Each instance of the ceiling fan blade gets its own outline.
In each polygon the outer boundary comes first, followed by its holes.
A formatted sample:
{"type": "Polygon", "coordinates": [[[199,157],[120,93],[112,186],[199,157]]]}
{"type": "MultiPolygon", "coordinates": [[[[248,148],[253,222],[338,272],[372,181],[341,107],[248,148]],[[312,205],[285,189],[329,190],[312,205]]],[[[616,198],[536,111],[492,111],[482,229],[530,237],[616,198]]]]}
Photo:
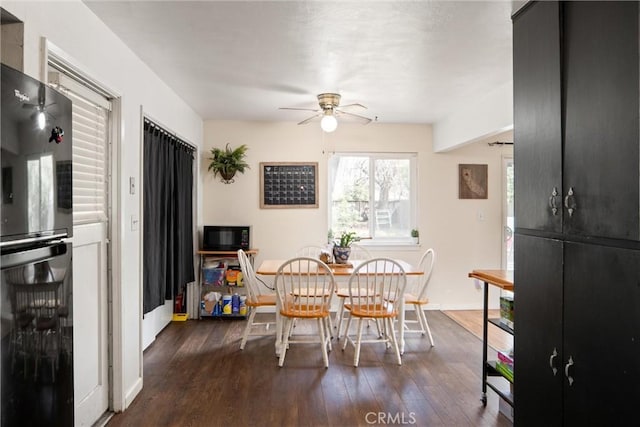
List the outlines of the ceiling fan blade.
{"type": "Polygon", "coordinates": [[[335,109],[336,115],[344,115],[349,117],[353,117],[363,122],[363,124],[367,124],[371,122],[372,120],[370,118],[352,113],[340,110],[337,109],[336,111],[335,109]]]}
{"type": "Polygon", "coordinates": [[[356,107],[364,109],[367,109],[367,107],[359,103],[351,103],[353,104],[342,105],[338,108],[340,109],[344,109],[347,108],[356,107]]]}
{"type": "Polygon", "coordinates": [[[302,125],[307,123],[323,115],[321,114],[317,114],[315,115],[310,117],[298,123],[298,125],[302,125]]]}
{"type": "Polygon", "coordinates": [[[319,109],[305,108],[301,108],[283,107],[278,108],[281,110],[290,110],[309,111],[318,112],[320,111],[319,109]]]}

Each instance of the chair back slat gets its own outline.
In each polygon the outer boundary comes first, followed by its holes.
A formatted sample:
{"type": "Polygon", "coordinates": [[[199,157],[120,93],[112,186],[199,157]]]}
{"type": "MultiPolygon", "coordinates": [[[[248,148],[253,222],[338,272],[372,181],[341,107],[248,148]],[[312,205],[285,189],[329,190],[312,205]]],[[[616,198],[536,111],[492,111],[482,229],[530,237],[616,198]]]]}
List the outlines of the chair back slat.
{"type": "Polygon", "coordinates": [[[394,312],[396,312],[398,302],[406,286],[406,277],[404,269],[397,261],[387,258],[374,258],[360,264],[355,268],[349,279],[350,302],[352,306],[366,307],[369,312],[374,316],[379,316],[394,312]]]}
{"type": "Polygon", "coordinates": [[[283,310],[292,310],[301,314],[309,314],[321,311],[328,311],[335,288],[334,276],[328,266],[318,259],[307,257],[297,257],[284,262],[278,269],[275,280],[276,293],[283,310]]]}

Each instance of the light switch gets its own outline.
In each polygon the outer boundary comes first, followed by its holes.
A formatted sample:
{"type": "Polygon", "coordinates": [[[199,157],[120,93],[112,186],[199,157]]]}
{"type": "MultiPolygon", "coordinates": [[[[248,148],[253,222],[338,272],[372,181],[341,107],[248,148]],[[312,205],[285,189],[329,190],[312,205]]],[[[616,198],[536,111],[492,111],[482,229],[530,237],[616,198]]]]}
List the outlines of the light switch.
{"type": "Polygon", "coordinates": [[[137,231],[138,229],[139,220],[138,219],[136,215],[131,215],[131,231],[137,231]]]}
{"type": "Polygon", "coordinates": [[[129,184],[130,182],[130,194],[133,195],[135,194],[135,177],[130,177],[129,184]]]}

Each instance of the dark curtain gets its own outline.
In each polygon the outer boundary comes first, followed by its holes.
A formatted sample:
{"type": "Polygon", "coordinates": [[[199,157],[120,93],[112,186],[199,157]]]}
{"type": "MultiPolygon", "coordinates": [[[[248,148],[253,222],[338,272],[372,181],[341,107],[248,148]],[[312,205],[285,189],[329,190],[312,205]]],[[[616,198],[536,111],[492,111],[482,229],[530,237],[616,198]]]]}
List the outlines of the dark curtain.
{"type": "Polygon", "coordinates": [[[176,295],[179,289],[187,283],[194,281],[192,201],[193,177],[193,149],[166,131],[145,120],[144,127],[144,214],[143,246],[144,250],[143,271],[143,313],[148,313],[176,295]]]}

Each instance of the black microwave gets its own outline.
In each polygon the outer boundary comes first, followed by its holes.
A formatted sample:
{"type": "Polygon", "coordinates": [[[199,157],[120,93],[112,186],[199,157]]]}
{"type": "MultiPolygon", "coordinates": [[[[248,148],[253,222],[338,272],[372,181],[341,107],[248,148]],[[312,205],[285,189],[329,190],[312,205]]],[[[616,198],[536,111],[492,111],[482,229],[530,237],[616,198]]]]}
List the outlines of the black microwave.
{"type": "Polygon", "coordinates": [[[208,251],[236,251],[240,249],[246,250],[250,249],[250,226],[217,226],[204,226],[203,231],[203,250],[208,251]]]}

